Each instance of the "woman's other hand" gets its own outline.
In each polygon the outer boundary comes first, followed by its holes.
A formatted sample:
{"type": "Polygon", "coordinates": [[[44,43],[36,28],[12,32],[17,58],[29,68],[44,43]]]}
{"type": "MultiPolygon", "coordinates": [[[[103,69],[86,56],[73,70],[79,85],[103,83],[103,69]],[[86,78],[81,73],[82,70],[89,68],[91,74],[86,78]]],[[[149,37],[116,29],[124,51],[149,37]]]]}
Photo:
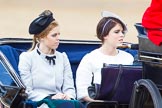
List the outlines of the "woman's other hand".
{"type": "Polygon", "coordinates": [[[71,100],[71,99],[68,95],[61,93],[57,93],[57,94],[52,96],[51,99],[60,99],[67,100],[71,100]]]}

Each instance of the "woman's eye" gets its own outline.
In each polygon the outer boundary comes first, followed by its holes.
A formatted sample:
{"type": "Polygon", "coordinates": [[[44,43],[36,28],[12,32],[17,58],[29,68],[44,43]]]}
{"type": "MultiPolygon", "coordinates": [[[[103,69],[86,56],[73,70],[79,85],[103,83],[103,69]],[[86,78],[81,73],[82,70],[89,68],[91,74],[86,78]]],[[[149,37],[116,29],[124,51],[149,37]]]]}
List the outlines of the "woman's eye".
{"type": "Polygon", "coordinates": [[[51,36],[56,37],[58,35],[60,35],[60,33],[55,33],[51,36]]]}
{"type": "Polygon", "coordinates": [[[57,33],[56,33],[51,36],[55,37],[57,36],[57,33]]]}
{"type": "Polygon", "coordinates": [[[115,31],[115,33],[119,33],[121,31],[115,31]]]}
{"type": "Polygon", "coordinates": [[[125,34],[125,31],[119,31],[115,31],[115,33],[118,33],[123,32],[121,33],[125,34]]]}
{"type": "Polygon", "coordinates": [[[124,34],[127,32],[123,31],[121,32],[124,34]]]}

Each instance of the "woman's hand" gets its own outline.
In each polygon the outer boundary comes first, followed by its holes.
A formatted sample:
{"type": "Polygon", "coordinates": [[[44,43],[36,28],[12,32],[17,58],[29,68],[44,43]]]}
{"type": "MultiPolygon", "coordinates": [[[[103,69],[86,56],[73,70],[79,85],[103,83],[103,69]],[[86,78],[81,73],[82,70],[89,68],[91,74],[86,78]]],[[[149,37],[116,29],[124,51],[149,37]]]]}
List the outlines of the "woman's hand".
{"type": "Polygon", "coordinates": [[[57,93],[57,94],[52,96],[51,99],[58,99],[67,100],[71,100],[71,99],[68,95],[61,93],[57,93]]]}
{"type": "Polygon", "coordinates": [[[103,102],[103,100],[95,100],[91,98],[88,96],[85,97],[81,100],[88,102],[103,102]]]}

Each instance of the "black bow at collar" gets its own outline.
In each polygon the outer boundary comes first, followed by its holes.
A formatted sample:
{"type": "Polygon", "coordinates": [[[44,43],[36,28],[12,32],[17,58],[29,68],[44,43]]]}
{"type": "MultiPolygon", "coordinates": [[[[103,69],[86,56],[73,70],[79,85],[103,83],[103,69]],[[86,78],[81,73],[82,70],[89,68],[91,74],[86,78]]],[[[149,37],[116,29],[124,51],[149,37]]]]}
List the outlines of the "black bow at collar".
{"type": "Polygon", "coordinates": [[[52,61],[54,66],[55,64],[55,62],[56,56],[46,56],[45,59],[46,57],[47,61],[48,59],[50,66],[52,61]]]}
{"type": "MultiPolygon", "coordinates": [[[[55,62],[56,56],[45,56],[45,57],[49,62],[50,66],[53,62],[53,65],[55,65],[55,62]]],[[[41,54],[41,53],[37,48],[37,52],[40,56],[41,54]]]]}

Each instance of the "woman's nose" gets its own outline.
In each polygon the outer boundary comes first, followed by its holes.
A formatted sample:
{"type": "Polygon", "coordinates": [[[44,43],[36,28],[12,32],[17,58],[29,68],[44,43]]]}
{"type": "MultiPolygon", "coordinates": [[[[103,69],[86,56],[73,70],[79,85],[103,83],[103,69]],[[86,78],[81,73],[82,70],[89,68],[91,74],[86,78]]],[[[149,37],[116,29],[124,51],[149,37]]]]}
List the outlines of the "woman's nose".
{"type": "Polygon", "coordinates": [[[125,33],[121,32],[120,31],[120,36],[123,37],[125,36],[125,33]]]}
{"type": "Polygon", "coordinates": [[[59,40],[59,36],[61,35],[57,34],[56,39],[59,40]]]}

